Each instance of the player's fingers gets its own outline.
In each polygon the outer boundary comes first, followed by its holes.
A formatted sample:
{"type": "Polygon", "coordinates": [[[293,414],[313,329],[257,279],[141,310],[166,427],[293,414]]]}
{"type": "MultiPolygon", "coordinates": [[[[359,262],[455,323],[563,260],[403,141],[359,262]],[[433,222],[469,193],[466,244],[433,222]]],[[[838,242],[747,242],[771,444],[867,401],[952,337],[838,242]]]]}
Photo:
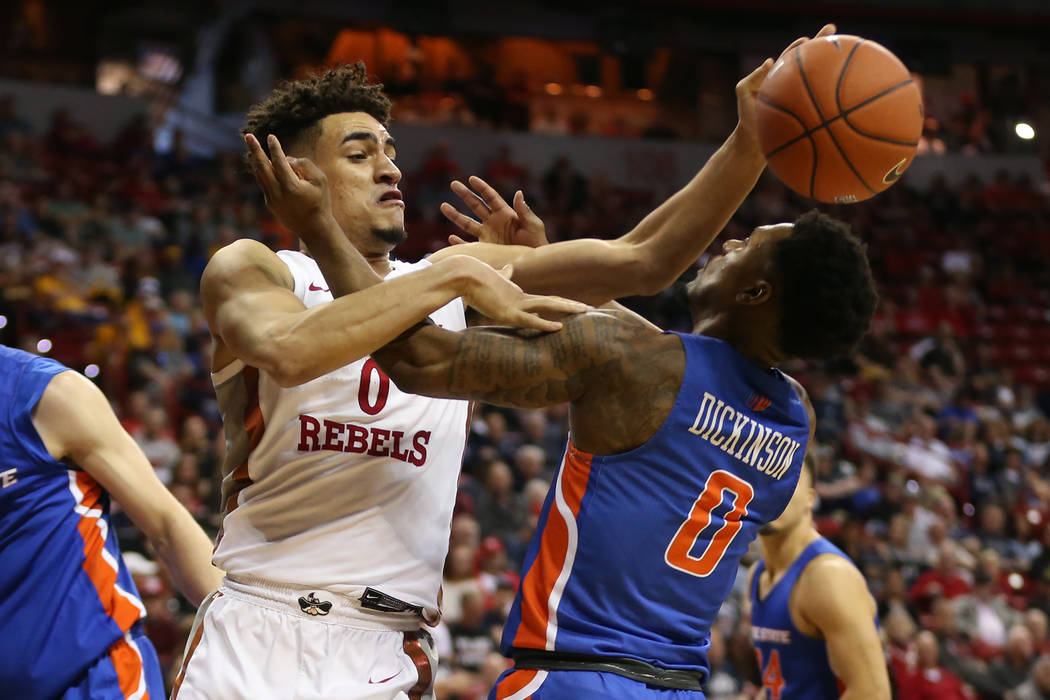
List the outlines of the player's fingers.
{"type": "Polygon", "coordinates": [[[594,308],[582,302],[555,296],[530,295],[523,308],[532,313],[538,313],[548,316],[557,316],[571,314],[582,313],[594,308]]]}
{"type": "Polygon", "coordinates": [[[828,23],[823,26],[813,38],[819,38],[835,34],[837,31],[836,25],[832,23],[828,23]]]}
{"type": "Polygon", "coordinates": [[[529,215],[533,215],[531,210],[525,202],[523,193],[520,189],[515,192],[512,202],[513,208],[520,218],[525,219],[529,217],[529,215]]]}
{"type": "Polygon", "coordinates": [[[326,177],[317,165],[309,158],[301,158],[293,157],[287,159],[292,170],[302,179],[317,184],[322,184],[326,181],[326,177]]]}
{"type": "Polygon", "coordinates": [[[289,186],[296,182],[298,178],[293,171],[283,150],[276,136],[272,134],[268,136],[268,143],[272,157],[272,161],[274,169],[278,182],[283,186],[289,186]]]}
{"type": "Polygon", "coordinates": [[[495,211],[501,208],[507,208],[508,206],[504,199],[487,183],[482,178],[472,175],[469,179],[470,186],[478,193],[490,210],[495,211]]]}
{"type": "MultiPolygon", "coordinates": [[[[836,25],[830,23],[825,25],[812,37],[815,39],[835,34],[837,30],[836,25]]],[[[800,37],[787,46],[782,52],[778,58],[778,60],[782,59],[787,53],[810,40],[810,37],[800,37]]]]}
{"type": "Polygon", "coordinates": [[[768,57],[763,63],[750,74],[740,81],[737,86],[738,94],[743,91],[757,92],[762,83],[774,65],[774,61],[768,57]]]}
{"type": "Polygon", "coordinates": [[[546,332],[552,332],[560,330],[563,327],[561,322],[544,319],[536,314],[523,311],[517,311],[507,320],[512,324],[519,327],[533,329],[546,332]]]}
{"type": "Polygon", "coordinates": [[[482,227],[479,222],[464,214],[448,203],[442,203],[439,208],[442,214],[454,225],[466,234],[473,236],[477,238],[482,227]]]}
{"type": "Polygon", "coordinates": [[[254,175],[260,187],[267,196],[276,190],[277,185],[270,161],[259,142],[254,135],[249,133],[244,136],[249,155],[249,161],[254,175]]]}
{"type": "Polygon", "coordinates": [[[804,36],[796,39],[783,50],[778,58],[779,61],[781,59],[792,50],[808,41],[809,41],[809,37],[804,36]]]}
{"type": "Polygon", "coordinates": [[[510,280],[513,274],[513,264],[507,264],[502,267],[498,269],[498,273],[506,279],[510,280]]]}
{"type": "Polygon", "coordinates": [[[461,245],[469,242],[457,235],[453,234],[448,236],[448,243],[451,245],[461,245]]]}
{"type": "Polygon", "coordinates": [[[536,226],[543,227],[543,222],[540,218],[531,208],[526,201],[523,193],[520,189],[517,194],[520,195],[520,206],[519,199],[516,195],[515,200],[514,208],[516,212],[522,220],[536,226]]]}
{"type": "Polygon", "coordinates": [[[467,207],[477,216],[483,221],[492,213],[481,197],[465,185],[457,180],[452,182],[450,186],[453,192],[458,195],[467,207]]]}

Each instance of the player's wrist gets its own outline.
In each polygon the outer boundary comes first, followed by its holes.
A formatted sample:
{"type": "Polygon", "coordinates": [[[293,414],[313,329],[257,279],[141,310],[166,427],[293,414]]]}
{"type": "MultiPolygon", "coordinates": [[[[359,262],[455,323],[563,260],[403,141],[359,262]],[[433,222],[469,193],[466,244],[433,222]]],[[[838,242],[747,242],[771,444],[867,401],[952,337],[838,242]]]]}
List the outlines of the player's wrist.
{"type": "Polygon", "coordinates": [[[435,263],[434,267],[439,269],[441,277],[442,286],[448,290],[456,296],[470,296],[482,283],[482,276],[478,266],[485,264],[467,255],[454,255],[435,263]]]}
{"type": "Polygon", "coordinates": [[[765,165],[765,159],[763,155],[756,131],[742,123],[738,123],[725,142],[727,149],[731,151],[734,158],[745,158],[753,160],[756,164],[765,165]]]}
{"type": "Polygon", "coordinates": [[[346,238],[344,232],[330,211],[318,213],[304,220],[299,234],[308,244],[315,243],[335,242],[346,238]]]}

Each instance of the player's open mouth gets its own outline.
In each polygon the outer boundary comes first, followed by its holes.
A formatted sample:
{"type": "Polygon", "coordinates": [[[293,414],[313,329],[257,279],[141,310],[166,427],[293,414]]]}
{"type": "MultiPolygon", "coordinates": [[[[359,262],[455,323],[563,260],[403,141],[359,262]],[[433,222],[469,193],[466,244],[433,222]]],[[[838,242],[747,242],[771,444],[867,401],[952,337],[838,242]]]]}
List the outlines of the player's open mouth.
{"type": "Polygon", "coordinates": [[[379,204],[382,206],[396,206],[404,208],[405,205],[400,191],[395,189],[393,190],[389,190],[379,197],[379,204]]]}

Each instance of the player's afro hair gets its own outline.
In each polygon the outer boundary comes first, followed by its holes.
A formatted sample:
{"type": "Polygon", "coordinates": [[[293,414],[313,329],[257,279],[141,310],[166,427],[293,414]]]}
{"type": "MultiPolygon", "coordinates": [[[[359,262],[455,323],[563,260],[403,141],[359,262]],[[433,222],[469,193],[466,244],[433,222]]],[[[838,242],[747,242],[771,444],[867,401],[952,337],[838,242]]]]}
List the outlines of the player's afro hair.
{"type": "Polygon", "coordinates": [[[253,133],[269,156],[266,137],[270,134],[277,136],[285,150],[313,144],[320,132],[319,122],[329,115],[347,112],[365,112],[385,126],[389,123],[391,104],[389,98],[382,92],[383,84],[369,83],[365,64],[359,61],[354,64],[348,64],[302,80],[282,83],[264,100],[250,107],[241,134],[253,133]]]}
{"type": "Polygon", "coordinates": [[[776,274],[783,292],[781,296],[780,343],[782,351],[793,357],[823,359],[848,354],[868,329],[877,301],[877,293],[864,246],[852,232],[847,224],[813,210],[796,219],[792,234],[778,241],[772,256],[776,274]]]}

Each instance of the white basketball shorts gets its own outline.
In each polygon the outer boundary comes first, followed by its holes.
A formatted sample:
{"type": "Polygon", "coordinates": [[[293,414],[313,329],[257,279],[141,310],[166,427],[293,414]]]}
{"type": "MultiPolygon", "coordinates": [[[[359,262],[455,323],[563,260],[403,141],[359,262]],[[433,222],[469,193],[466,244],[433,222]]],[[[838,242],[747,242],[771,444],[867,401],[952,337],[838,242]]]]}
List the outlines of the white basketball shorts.
{"type": "Polygon", "coordinates": [[[437,662],[429,634],[420,627],[419,617],[403,614],[386,614],[360,609],[348,598],[320,590],[301,589],[256,581],[227,580],[200,608],[187,644],[182,666],[171,695],[173,700],[433,700],[432,684],[437,662]]]}

